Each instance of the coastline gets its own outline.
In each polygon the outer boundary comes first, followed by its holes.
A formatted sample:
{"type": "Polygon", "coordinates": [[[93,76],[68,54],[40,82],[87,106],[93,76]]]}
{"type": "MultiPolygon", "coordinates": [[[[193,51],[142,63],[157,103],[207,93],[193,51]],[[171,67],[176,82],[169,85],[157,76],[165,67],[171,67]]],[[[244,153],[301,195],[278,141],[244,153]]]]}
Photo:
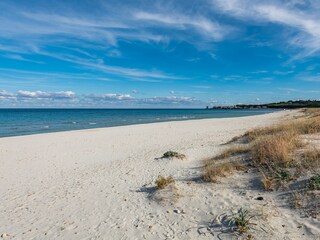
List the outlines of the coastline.
{"type": "MultiPolygon", "coordinates": [[[[197,228],[222,213],[233,210],[241,206],[254,207],[262,207],[261,203],[255,201],[253,197],[260,194],[258,190],[246,189],[245,177],[240,174],[235,174],[218,185],[200,184],[195,180],[199,177],[202,160],[213,156],[223,149],[223,144],[251,128],[273,124],[293,115],[297,111],[283,111],[247,117],[175,121],[90,129],[0,138],[2,171],[0,186],[0,195],[2,200],[0,220],[0,234],[7,233],[9,239],[52,239],[56,238],[73,239],[137,239],[212,239],[212,234],[198,234],[197,228]],[[154,187],[154,181],[158,175],[172,176],[176,179],[180,197],[176,203],[160,204],[148,198],[154,187]],[[156,159],[169,150],[173,150],[186,154],[187,160],[167,159],[156,159]]],[[[269,212],[273,239],[313,239],[311,233],[317,233],[317,221],[296,219],[294,214],[277,206],[271,198],[264,210],[269,212]],[[304,238],[298,225],[303,221],[306,226],[303,230],[304,238]]]]}
{"type": "Polygon", "coordinates": [[[236,111],[224,110],[209,111],[204,109],[0,109],[0,138],[6,137],[49,133],[54,132],[63,132],[67,131],[91,129],[112,127],[164,122],[205,119],[218,118],[224,118],[246,116],[251,116],[270,113],[278,110],[240,110],[236,111]]]}

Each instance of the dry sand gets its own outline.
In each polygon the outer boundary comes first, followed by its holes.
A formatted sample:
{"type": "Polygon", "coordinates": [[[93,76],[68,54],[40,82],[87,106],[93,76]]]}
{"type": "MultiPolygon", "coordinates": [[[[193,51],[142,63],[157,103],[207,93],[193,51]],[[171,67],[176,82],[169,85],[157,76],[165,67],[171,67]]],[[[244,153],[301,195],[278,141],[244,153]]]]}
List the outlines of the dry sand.
{"type": "Polygon", "coordinates": [[[251,128],[270,124],[280,121],[293,112],[283,111],[264,115],[237,118],[196,120],[148,124],[107,128],[5,138],[0,139],[0,194],[1,198],[0,213],[0,234],[7,239],[220,239],[238,239],[230,233],[221,233],[223,229],[227,229],[223,221],[224,214],[230,214],[242,207],[249,209],[251,213],[262,215],[254,232],[256,239],[320,239],[320,230],[319,219],[301,218],[298,212],[294,211],[283,204],[284,197],[273,193],[263,192],[255,172],[237,173],[218,184],[202,183],[200,178],[202,159],[213,156],[223,149],[223,143],[251,128]],[[158,175],[168,176],[172,175],[177,181],[176,185],[179,198],[174,201],[170,200],[170,192],[154,192],[154,182],[158,175]],[[186,154],[187,160],[172,159],[157,159],[168,150],[174,150],[186,154]],[[156,200],[167,196],[169,200],[160,202],[156,200]],[[258,196],[263,196],[263,201],[254,200],[258,196]]]}

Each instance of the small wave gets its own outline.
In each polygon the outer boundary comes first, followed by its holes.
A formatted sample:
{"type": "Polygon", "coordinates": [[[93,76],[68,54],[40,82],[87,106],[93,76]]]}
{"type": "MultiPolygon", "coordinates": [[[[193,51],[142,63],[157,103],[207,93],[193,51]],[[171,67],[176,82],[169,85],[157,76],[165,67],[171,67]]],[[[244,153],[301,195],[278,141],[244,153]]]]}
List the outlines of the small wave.
{"type": "Polygon", "coordinates": [[[171,120],[176,120],[180,118],[176,117],[169,117],[166,119],[171,120]]]}
{"type": "Polygon", "coordinates": [[[43,126],[43,128],[47,128],[45,129],[49,128],[49,125],[45,125],[47,126],[43,126]]]}
{"type": "Polygon", "coordinates": [[[89,123],[89,125],[96,125],[98,123],[89,123]]]}
{"type": "Polygon", "coordinates": [[[63,122],[63,124],[77,124],[77,122],[73,121],[71,122],[63,122]]]}

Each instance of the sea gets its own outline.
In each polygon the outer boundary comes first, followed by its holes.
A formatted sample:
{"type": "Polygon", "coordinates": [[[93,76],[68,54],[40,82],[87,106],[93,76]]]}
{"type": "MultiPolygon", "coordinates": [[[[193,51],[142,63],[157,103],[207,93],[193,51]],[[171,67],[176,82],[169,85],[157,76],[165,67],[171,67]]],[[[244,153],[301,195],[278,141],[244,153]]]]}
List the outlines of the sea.
{"type": "Polygon", "coordinates": [[[196,119],[225,118],[229,118],[247,116],[251,116],[273,112],[276,110],[263,109],[229,110],[185,109],[0,109],[0,137],[4,137],[25,135],[65,131],[85,129],[100,128],[128,125],[173,121],[178,121],[196,119]]]}

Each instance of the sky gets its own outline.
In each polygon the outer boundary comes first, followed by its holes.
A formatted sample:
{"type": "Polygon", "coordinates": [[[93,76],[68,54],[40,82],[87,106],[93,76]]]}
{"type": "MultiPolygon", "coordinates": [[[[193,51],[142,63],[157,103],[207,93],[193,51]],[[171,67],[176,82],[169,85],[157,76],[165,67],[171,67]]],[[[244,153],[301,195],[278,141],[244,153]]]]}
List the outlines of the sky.
{"type": "Polygon", "coordinates": [[[188,108],[246,103],[262,103],[302,99],[320,99],[320,0],[152,0],[58,0],[34,1],[0,0],[0,107],[54,107],[141,108],[188,108]]]}

